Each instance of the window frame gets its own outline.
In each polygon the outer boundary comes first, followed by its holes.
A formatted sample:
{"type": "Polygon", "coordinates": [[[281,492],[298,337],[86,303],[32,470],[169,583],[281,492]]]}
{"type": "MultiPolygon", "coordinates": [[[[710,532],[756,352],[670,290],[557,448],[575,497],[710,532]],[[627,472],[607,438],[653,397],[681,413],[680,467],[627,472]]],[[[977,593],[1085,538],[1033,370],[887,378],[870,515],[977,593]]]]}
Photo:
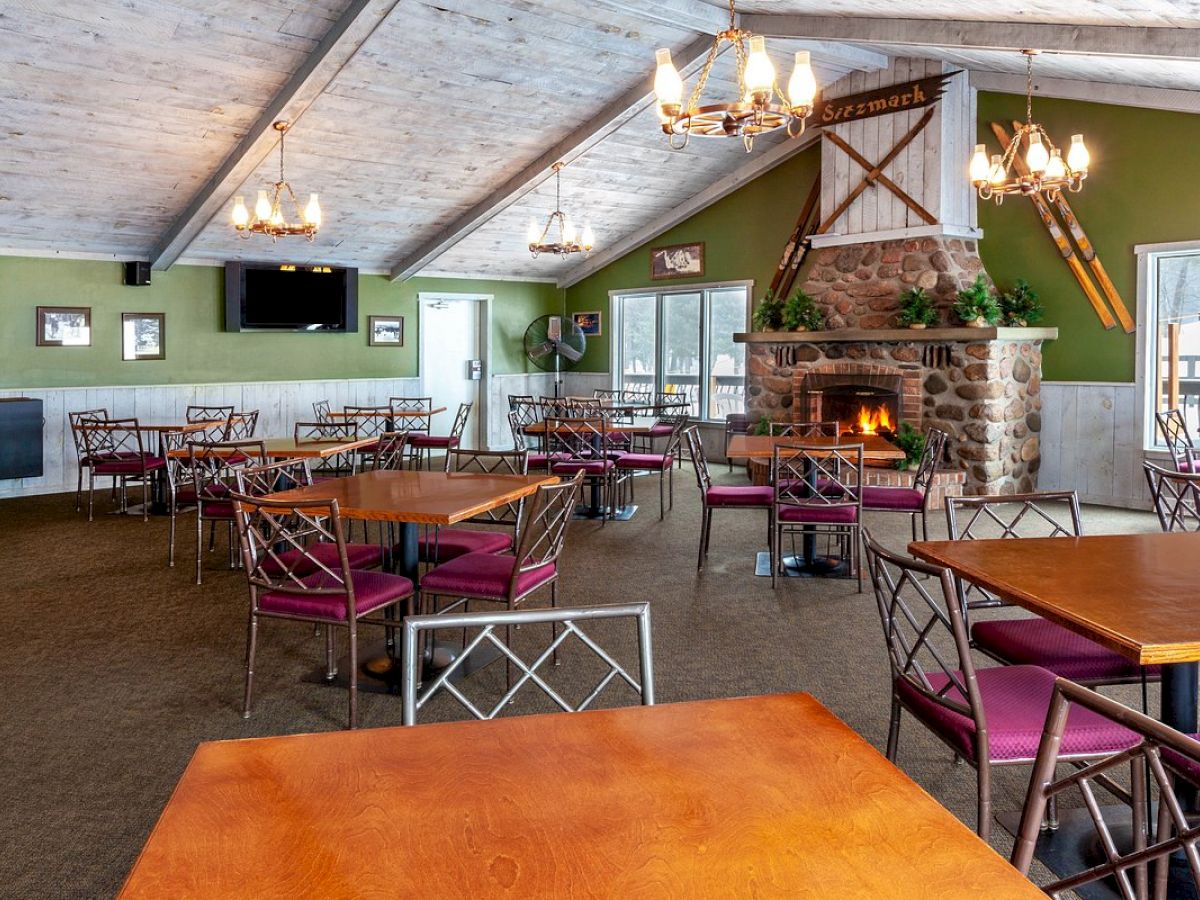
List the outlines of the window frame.
{"type": "Polygon", "coordinates": [[[702,415],[695,420],[707,423],[721,423],[724,419],[711,419],[704,415],[710,408],[709,386],[712,346],[710,328],[712,292],[739,288],[745,291],[745,327],[748,331],[753,302],[754,279],[680,285],[669,287],[658,285],[609,291],[609,306],[611,323],[610,354],[610,385],[615,390],[622,388],[624,366],[622,340],[623,328],[622,317],[622,297],[651,296],[655,297],[655,375],[654,392],[661,392],[665,383],[666,349],[663,339],[664,325],[665,298],[669,296],[700,293],[699,336],[699,353],[700,367],[697,402],[702,415]]]}

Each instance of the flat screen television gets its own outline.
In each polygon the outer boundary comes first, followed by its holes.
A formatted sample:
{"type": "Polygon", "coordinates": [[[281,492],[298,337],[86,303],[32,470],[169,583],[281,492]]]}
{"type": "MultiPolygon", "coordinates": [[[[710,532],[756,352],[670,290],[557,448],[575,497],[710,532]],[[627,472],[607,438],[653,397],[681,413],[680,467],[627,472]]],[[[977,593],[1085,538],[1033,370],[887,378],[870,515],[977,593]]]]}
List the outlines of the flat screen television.
{"type": "Polygon", "coordinates": [[[289,265],[228,262],[225,271],[225,331],[358,332],[357,298],[357,269],[315,265],[289,265]]]}

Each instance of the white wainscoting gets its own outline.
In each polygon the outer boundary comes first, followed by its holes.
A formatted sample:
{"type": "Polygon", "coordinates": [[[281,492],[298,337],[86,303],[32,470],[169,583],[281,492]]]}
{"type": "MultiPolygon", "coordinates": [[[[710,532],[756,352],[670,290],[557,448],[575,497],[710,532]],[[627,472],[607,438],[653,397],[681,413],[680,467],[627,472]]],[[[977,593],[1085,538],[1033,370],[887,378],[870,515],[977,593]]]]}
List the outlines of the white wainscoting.
{"type": "Polygon", "coordinates": [[[1042,402],[1041,463],[1038,486],[1041,490],[1076,490],[1082,502],[1131,508],[1151,508],[1141,464],[1144,458],[1137,408],[1138,387],[1131,383],[1043,382],[1041,391],[1042,402]]]}
{"type": "Polygon", "coordinates": [[[550,373],[534,373],[532,374],[511,374],[495,375],[491,378],[489,405],[490,413],[486,440],[490,449],[507,449],[514,445],[507,418],[509,409],[508,395],[532,396],[536,398],[553,394],[554,376],[550,373]]]}

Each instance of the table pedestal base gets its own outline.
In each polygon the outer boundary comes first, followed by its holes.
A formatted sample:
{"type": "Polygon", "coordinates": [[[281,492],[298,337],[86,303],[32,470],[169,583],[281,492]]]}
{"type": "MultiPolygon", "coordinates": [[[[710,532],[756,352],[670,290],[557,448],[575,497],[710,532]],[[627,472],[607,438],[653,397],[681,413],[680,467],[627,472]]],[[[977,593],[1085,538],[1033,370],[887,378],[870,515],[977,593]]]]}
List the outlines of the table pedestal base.
{"type": "MultiPolygon", "coordinates": [[[[782,577],[845,577],[850,573],[847,561],[837,557],[816,557],[810,562],[806,562],[802,556],[790,555],[783,558],[782,577]]],[[[755,575],[761,577],[771,577],[771,555],[769,551],[761,551],[756,555],[755,575]]]]}
{"type": "MultiPolygon", "coordinates": [[[[591,506],[587,504],[579,504],[574,514],[575,519],[599,520],[604,517],[603,512],[600,508],[591,506]]],[[[611,518],[616,521],[628,521],[633,517],[639,506],[630,504],[625,506],[618,507],[611,518]]]]}

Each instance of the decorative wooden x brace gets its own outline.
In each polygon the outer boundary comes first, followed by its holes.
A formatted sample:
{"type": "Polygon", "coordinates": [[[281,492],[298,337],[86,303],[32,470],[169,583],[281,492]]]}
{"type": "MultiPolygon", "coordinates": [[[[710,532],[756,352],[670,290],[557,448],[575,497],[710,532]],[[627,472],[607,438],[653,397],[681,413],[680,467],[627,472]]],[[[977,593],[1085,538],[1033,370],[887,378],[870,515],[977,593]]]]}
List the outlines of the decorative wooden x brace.
{"type": "Polygon", "coordinates": [[[937,219],[887,176],[882,172],[927,125],[933,116],[936,107],[930,106],[918,121],[878,164],[873,165],[847,142],[831,130],[825,130],[822,134],[868,172],[863,179],[816,229],[814,233],[819,234],[825,233],[864,191],[867,187],[882,184],[890,190],[910,209],[929,224],[937,224],[937,219]]]}

